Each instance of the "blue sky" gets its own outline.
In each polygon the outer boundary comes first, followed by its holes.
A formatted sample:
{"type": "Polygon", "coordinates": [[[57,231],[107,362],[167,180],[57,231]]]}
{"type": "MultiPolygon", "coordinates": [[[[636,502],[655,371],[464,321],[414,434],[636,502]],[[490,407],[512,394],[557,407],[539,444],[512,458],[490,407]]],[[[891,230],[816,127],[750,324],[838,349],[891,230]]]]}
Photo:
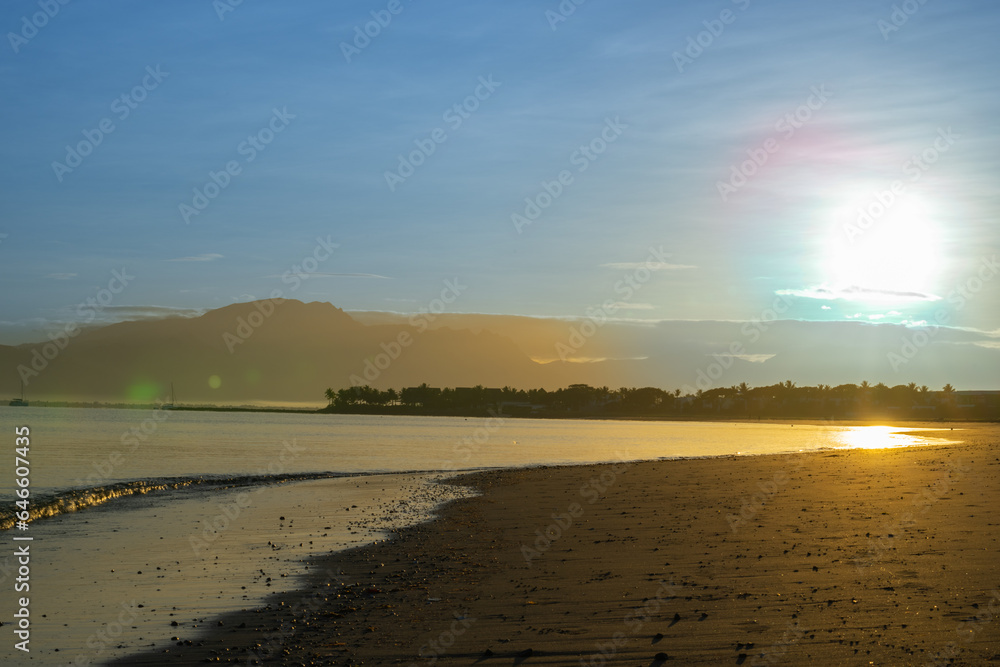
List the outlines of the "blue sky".
{"type": "Polygon", "coordinates": [[[223,2],[200,1],[68,3],[34,32],[23,23],[41,10],[38,2],[6,2],[0,12],[1,133],[0,278],[3,282],[0,343],[39,340],[108,286],[116,269],[134,276],[101,315],[102,319],[210,309],[280,291],[288,298],[328,301],[347,310],[417,311],[439,294],[446,278],[467,284],[455,311],[571,317],[609,300],[619,303],[618,317],[649,320],[752,320],[780,299],[792,319],[930,323],[945,308],[951,325],[998,333],[998,281],[977,279],[998,249],[998,22],[1000,7],[991,1],[913,2],[894,18],[893,2],[585,2],[563,21],[552,21],[559,2],[460,3],[401,0],[388,15],[389,2],[244,2],[222,13],[223,2]],[[438,129],[444,141],[392,189],[385,176],[438,129]],[[511,222],[562,173],[573,178],[530,225],[511,222]],[[236,173],[197,216],[181,211],[232,161],[236,173]],[[631,296],[614,288],[650,258],[650,247],[668,255],[631,296]],[[362,49],[343,54],[374,13],[392,17],[362,49]],[[859,208],[870,209],[896,182],[900,191],[866,229],[856,228],[859,208]],[[63,169],[69,147],[89,139],[102,138],[71,172],[63,169]],[[281,279],[318,256],[308,280],[281,279]],[[338,245],[333,253],[317,252],[319,238],[338,245]],[[250,151],[252,135],[273,141],[250,151]]]}

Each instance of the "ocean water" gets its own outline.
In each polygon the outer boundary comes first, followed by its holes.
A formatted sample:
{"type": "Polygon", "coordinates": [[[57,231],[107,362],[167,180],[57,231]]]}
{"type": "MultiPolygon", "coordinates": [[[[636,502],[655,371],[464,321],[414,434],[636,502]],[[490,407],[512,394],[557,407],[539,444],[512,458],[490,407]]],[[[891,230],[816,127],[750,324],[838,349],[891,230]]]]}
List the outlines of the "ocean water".
{"type": "Polygon", "coordinates": [[[440,503],[469,491],[437,482],[457,470],[742,454],[748,455],[849,447],[900,447],[949,442],[922,436],[919,429],[739,423],[655,422],[460,418],[0,407],[0,423],[11,457],[0,469],[0,580],[5,630],[21,596],[29,596],[31,640],[28,654],[14,649],[13,627],[0,649],[3,664],[58,665],[96,664],[146,648],[170,646],[173,637],[189,638],[224,611],[252,607],[270,593],[292,589],[307,570],[309,556],[385,539],[391,530],[427,519],[440,503]],[[25,531],[15,527],[15,426],[30,428],[31,521],[25,531]],[[16,548],[30,543],[30,592],[16,592],[16,548]]]}

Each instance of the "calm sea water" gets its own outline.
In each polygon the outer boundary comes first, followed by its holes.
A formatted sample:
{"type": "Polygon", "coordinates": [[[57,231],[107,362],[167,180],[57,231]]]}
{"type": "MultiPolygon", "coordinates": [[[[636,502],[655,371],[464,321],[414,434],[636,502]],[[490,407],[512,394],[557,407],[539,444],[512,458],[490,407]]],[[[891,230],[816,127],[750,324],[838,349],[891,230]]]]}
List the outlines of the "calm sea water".
{"type": "Polygon", "coordinates": [[[913,430],[770,424],[447,418],[0,407],[0,424],[10,452],[14,451],[15,425],[31,428],[30,469],[35,519],[25,532],[12,527],[15,495],[13,462],[0,468],[0,515],[7,529],[0,534],[0,587],[6,619],[15,612],[15,535],[31,535],[31,653],[15,651],[10,636],[0,648],[0,660],[8,664],[71,665],[95,664],[142,649],[194,638],[217,613],[253,606],[271,592],[293,588],[309,556],[384,539],[386,532],[428,518],[439,503],[467,491],[434,483],[449,471],[499,467],[744,454],[764,454],[828,448],[909,446],[942,443],[913,430]]]}

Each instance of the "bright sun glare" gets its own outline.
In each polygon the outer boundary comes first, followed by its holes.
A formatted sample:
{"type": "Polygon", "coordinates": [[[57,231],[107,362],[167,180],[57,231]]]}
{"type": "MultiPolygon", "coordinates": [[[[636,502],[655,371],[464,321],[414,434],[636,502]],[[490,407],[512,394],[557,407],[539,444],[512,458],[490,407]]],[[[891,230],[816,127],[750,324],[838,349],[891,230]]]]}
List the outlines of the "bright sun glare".
{"type": "Polygon", "coordinates": [[[852,427],[839,434],[838,438],[845,448],[877,449],[917,445],[920,441],[908,435],[899,433],[899,429],[887,426],[866,426],[864,427],[852,427]]]}
{"type": "Polygon", "coordinates": [[[829,285],[837,289],[859,288],[873,291],[860,300],[895,302],[910,300],[885,293],[910,293],[933,294],[941,267],[941,241],[931,206],[916,193],[883,194],[883,201],[890,202],[888,206],[882,205],[872,189],[835,211],[835,224],[825,249],[823,272],[829,285]]]}

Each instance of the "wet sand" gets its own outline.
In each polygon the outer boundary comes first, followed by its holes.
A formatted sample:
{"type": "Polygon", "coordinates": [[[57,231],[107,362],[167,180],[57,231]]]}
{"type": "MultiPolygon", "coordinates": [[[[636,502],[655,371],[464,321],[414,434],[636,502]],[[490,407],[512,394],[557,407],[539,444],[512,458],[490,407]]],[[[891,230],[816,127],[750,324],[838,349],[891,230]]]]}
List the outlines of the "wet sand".
{"type": "Polygon", "coordinates": [[[983,665],[1000,659],[1000,426],[957,425],[941,437],[963,438],[966,444],[883,450],[859,450],[513,470],[464,475],[457,481],[482,491],[481,497],[454,501],[435,521],[406,529],[390,542],[318,558],[311,567],[314,576],[301,591],[272,598],[265,607],[212,620],[209,630],[178,626],[178,642],[169,651],[130,657],[118,664],[246,663],[260,657],[268,664],[471,665],[657,665],[662,664],[983,665]]]}

